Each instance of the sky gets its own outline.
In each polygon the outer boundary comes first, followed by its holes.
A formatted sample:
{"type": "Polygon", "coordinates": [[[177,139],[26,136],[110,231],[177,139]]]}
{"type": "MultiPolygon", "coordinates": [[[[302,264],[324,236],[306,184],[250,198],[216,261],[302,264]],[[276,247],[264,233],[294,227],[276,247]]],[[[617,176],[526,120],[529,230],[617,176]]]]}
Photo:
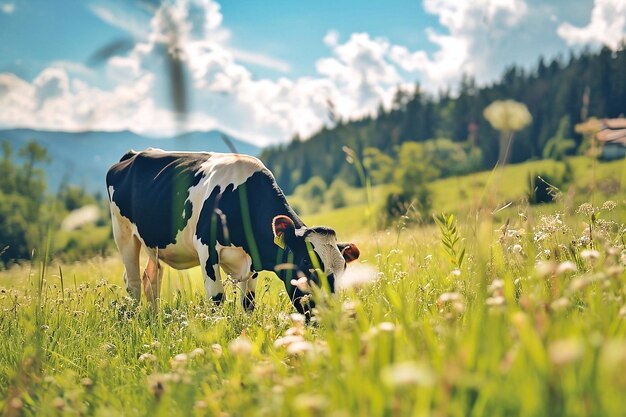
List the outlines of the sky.
{"type": "Polygon", "coordinates": [[[260,146],[287,142],[295,135],[306,138],[324,126],[330,126],[329,106],[337,118],[352,119],[372,114],[381,106],[389,108],[398,87],[412,92],[416,87],[434,95],[446,88],[453,92],[464,74],[473,76],[481,86],[494,81],[512,64],[533,68],[541,55],[549,59],[585,48],[618,47],[626,35],[626,0],[319,0],[312,2],[271,0],[0,0],[0,128],[24,127],[55,131],[128,130],[153,136],[167,136],[182,130],[218,130],[260,146]],[[171,52],[179,59],[188,90],[187,118],[177,118],[172,103],[166,56],[171,52]],[[97,54],[109,45],[109,54],[97,54]]]}

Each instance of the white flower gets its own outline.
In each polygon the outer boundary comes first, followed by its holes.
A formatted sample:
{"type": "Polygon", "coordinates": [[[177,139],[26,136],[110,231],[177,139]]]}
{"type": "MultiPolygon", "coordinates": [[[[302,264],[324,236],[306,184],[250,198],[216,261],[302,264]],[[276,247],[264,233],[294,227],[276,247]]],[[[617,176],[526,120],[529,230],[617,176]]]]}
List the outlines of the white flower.
{"type": "Polygon", "coordinates": [[[253,346],[251,341],[245,336],[242,336],[232,341],[229,345],[229,350],[234,354],[240,356],[246,356],[251,354],[253,346]]]}
{"type": "Polygon", "coordinates": [[[289,355],[293,355],[295,356],[300,355],[312,350],[313,346],[310,342],[302,340],[303,341],[297,341],[292,343],[287,346],[287,352],[289,355]]]}
{"type": "Polygon", "coordinates": [[[600,256],[600,254],[597,250],[593,249],[586,249],[580,252],[580,254],[582,258],[588,260],[593,261],[597,260],[600,256]]]}
{"type": "Polygon", "coordinates": [[[281,337],[277,339],[274,343],[274,348],[286,347],[292,344],[293,343],[304,341],[304,337],[297,335],[286,335],[288,336],[281,337]]]}
{"type": "Polygon", "coordinates": [[[570,261],[566,261],[559,264],[556,269],[556,274],[559,275],[563,275],[563,274],[575,272],[577,269],[576,265],[572,262],[570,261]]]}
{"type": "Polygon", "coordinates": [[[311,290],[306,277],[303,276],[297,279],[293,279],[290,281],[291,285],[297,287],[300,291],[305,292],[310,292],[310,289],[311,290]]]}
{"type": "Polygon", "coordinates": [[[188,359],[188,355],[184,353],[179,353],[181,354],[178,354],[172,358],[172,367],[175,368],[184,366],[188,359]]]}
{"type": "Polygon", "coordinates": [[[489,306],[500,306],[505,304],[505,298],[502,296],[493,296],[495,297],[490,297],[486,299],[486,304],[489,306]]]}
{"type": "Polygon", "coordinates": [[[143,354],[139,356],[139,361],[144,362],[155,362],[157,358],[156,357],[156,356],[150,353],[143,353],[143,354]]]}
{"type": "Polygon", "coordinates": [[[391,333],[395,331],[395,327],[394,323],[388,322],[380,322],[377,327],[380,331],[384,332],[391,333]]]}
{"type": "Polygon", "coordinates": [[[382,379],[385,384],[391,387],[416,386],[429,386],[433,385],[435,381],[435,377],[430,369],[423,365],[413,362],[404,362],[391,365],[382,370],[382,379]]]}
{"type": "Polygon", "coordinates": [[[190,352],[189,356],[192,358],[203,356],[205,352],[204,351],[202,348],[195,348],[194,350],[190,352]]]}
{"type": "Polygon", "coordinates": [[[438,301],[439,303],[443,303],[451,301],[455,301],[462,300],[462,297],[460,293],[454,292],[446,292],[448,293],[444,293],[439,296],[438,301]]]}
{"type": "Polygon", "coordinates": [[[341,289],[345,289],[361,287],[368,285],[374,282],[378,279],[378,273],[377,269],[369,265],[361,263],[354,264],[350,264],[346,269],[344,273],[336,283],[337,287],[341,289]]]}
{"type": "Polygon", "coordinates": [[[556,266],[555,262],[549,261],[539,261],[535,266],[536,271],[539,276],[544,277],[551,275],[555,272],[556,266]]]}
{"type": "Polygon", "coordinates": [[[292,313],[288,316],[292,323],[292,326],[297,327],[303,327],[305,323],[305,316],[301,314],[297,313],[292,313]]]}
{"type": "Polygon", "coordinates": [[[219,357],[217,358],[221,357],[222,353],[223,350],[221,345],[216,343],[211,345],[211,350],[214,356],[219,357]]]}
{"type": "Polygon", "coordinates": [[[549,345],[548,350],[549,356],[553,364],[558,366],[573,362],[581,358],[584,352],[584,345],[580,340],[574,339],[566,339],[553,342],[549,345]]]}

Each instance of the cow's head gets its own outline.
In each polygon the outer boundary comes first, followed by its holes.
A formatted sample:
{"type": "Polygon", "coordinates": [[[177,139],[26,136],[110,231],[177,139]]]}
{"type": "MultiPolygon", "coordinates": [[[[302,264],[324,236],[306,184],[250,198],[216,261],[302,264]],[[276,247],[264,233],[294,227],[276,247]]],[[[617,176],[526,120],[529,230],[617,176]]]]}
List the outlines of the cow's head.
{"type": "Polygon", "coordinates": [[[306,227],[296,228],[294,223],[288,216],[280,215],[273,219],[273,230],[275,239],[284,243],[286,249],[292,253],[292,262],[300,273],[305,275],[308,280],[320,286],[320,270],[327,278],[331,291],[334,291],[334,284],[343,274],[348,263],[358,259],[360,253],[358,247],[352,243],[338,243],[335,231],[330,228],[322,226],[310,228],[306,227]]]}

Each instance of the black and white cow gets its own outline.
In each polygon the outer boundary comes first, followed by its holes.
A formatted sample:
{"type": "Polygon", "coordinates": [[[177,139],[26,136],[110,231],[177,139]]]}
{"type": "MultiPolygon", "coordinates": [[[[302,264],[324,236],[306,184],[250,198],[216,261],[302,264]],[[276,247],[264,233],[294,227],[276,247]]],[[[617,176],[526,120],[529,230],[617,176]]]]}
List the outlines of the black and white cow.
{"type": "Polygon", "coordinates": [[[257,271],[275,271],[284,283],[296,309],[302,313],[310,311],[310,307],[302,303],[305,293],[290,282],[298,276],[320,285],[321,270],[327,278],[331,290],[344,271],[347,263],[358,258],[359,251],[355,244],[337,243],[335,231],[327,227],[306,227],[288,204],[272,173],[256,158],[247,155],[200,152],[171,152],[150,148],[141,152],[130,151],[108,170],[106,180],[111,209],[113,233],[125,267],[124,279],[129,294],[139,301],[142,283],[147,299],[153,303],[158,299],[163,271],[160,260],[177,270],[201,265],[207,297],[220,304],[224,293],[220,268],[240,287],[244,308],[253,310],[257,271]],[[142,246],[149,256],[144,275],[140,276],[139,255],[142,246]]]}

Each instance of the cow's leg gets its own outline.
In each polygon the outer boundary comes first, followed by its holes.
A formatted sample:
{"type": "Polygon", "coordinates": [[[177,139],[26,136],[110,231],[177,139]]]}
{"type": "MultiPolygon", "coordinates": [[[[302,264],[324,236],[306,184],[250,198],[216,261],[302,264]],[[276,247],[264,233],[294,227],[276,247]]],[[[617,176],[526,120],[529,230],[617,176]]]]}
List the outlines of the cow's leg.
{"type": "Polygon", "coordinates": [[[245,310],[250,311],[254,310],[254,301],[257,273],[252,270],[252,261],[250,256],[240,247],[223,247],[219,246],[218,250],[220,266],[237,285],[240,291],[242,303],[245,310]]]}
{"type": "Polygon", "coordinates": [[[254,310],[255,306],[255,296],[256,286],[258,278],[258,272],[252,272],[249,279],[245,281],[239,283],[239,288],[241,292],[242,302],[243,307],[246,311],[250,312],[254,310]]]}
{"type": "Polygon", "coordinates": [[[203,277],[204,286],[207,299],[212,301],[216,304],[222,304],[224,297],[224,291],[221,274],[217,258],[217,254],[214,251],[211,257],[211,252],[209,247],[198,240],[196,248],[203,277]]]}
{"type": "Polygon", "coordinates": [[[151,257],[149,257],[142,279],[144,291],[147,299],[153,307],[157,307],[157,301],[160,297],[160,291],[163,274],[163,269],[161,263],[151,257]]]}
{"type": "Polygon", "coordinates": [[[141,285],[139,259],[141,244],[137,237],[133,235],[131,225],[128,220],[117,213],[114,207],[112,207],[112,226],[114,239],[122,257],[122,261],[125,267],[125,271],[123,276],[126,288],[130,296],[135,300],[139,301],[141,297],[141,285]]]}
{"type": "Polygon", "coordinates": [[[206,295],[208,299],[212,300],[215,304],[219,305],[223,303],[224,297],[224,288],[222,282],[221,272],[218,264],[213,265],[207,265],[205,270],[210,268],[213,272],[213,275],[204,273],[204,282],[206,295]]]}

